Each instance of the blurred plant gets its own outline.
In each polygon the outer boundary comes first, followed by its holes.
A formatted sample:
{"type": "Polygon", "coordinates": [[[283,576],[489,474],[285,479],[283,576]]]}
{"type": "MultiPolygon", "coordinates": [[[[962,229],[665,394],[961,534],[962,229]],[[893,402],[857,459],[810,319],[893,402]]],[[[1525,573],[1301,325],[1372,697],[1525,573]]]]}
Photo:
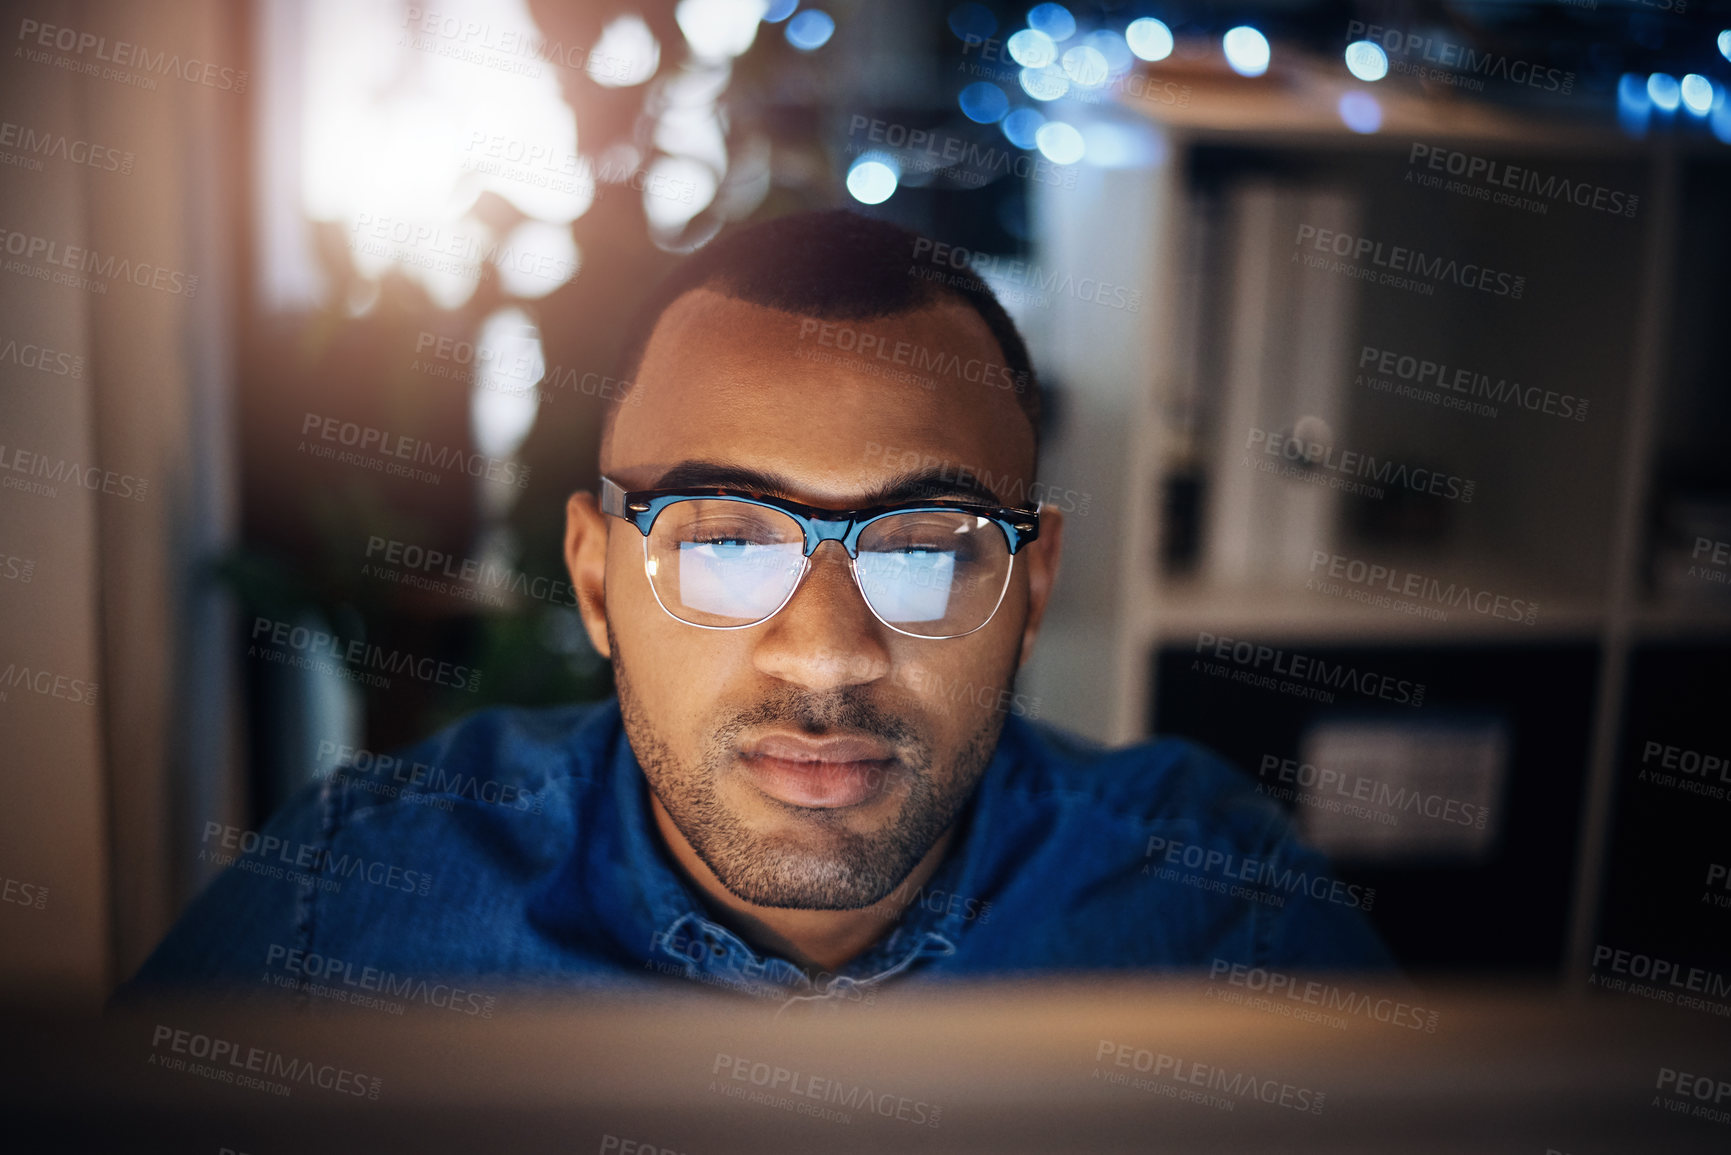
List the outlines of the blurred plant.
{"type": "MultiPolygon", "coordinates": [[[[837,187],[819,166],[801,165],[792,186],[772,191],[771,148],[763,107],[785,96],[789,76],[804,100],[816,92],[819,65],[778,36],[756,35],[759,6],[745,0],[571,4],[529,0],[543,58],[573,116],[580,169],[594,176],[593,197],[568,223],[576,272],[556,288],[524,284],[482,259],[472,291],[458,300],[413,258],[385,266],[357,220],[314,223],[314,252],[324,291],[307,307],[251,315],[243,346],[246,383],[241,402],[245,544],[214,566],[250,615],[328,622],[345,636],[456,661],[484,671],[478,694],[408,684],[363,691],[368,744],[382,748],[421,736],[460,713],[491,704],[548,704],[610,694],[611,670],[589,645],[574,608],[512,595],[488,605],[460,580],[422,589],[372,569],[380,542],[399,542],[538,578],[563,581],[564,504],[571,490],[596,486],[601,400],[575,383],[614,371],[626,325],[648,291],[681,254],[709,240],[729,221],[831,201],[837,187]],[[545,373],[513,403],[532,412],[526,435],[508,452],[530,476],[523,488],[447,473],[434,484],[317,457],[319,422],[332,419],[471,453],[481,450],[482,366],[429,356],[441,340],[476,348],[488,320],[514,308],[531,320],[545,373]],[[737,70],[748,76],[746,101],[729,93],[737,70]]],[[[483,238],[510,238],[535,221],[533,196],[494,182],[479,193],[462,217],[483,238]]],[[[412,70],[435,67],[425,51],[406,53],[379,99],[413,100],[412,70]]],[[[795,150],[819,156],[814,118],[781,133],[795,150]]],[[[375,128],[394,114],[371,108],[375,128]]]]}

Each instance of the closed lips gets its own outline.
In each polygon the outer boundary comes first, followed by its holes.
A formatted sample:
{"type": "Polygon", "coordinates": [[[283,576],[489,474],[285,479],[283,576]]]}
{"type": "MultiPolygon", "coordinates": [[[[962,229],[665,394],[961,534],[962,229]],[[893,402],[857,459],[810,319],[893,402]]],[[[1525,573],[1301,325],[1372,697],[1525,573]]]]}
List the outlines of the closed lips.
{"type": "Polygon", "coordinates": [[[741,751],[747,758],[770,758],[791,762],[832,763],[849,763],[884,761],[893,757],[893,751],[880,741],[861,737],[845,736],[814,738],[791,735],[770,735],[747,744],[741,751]]]}

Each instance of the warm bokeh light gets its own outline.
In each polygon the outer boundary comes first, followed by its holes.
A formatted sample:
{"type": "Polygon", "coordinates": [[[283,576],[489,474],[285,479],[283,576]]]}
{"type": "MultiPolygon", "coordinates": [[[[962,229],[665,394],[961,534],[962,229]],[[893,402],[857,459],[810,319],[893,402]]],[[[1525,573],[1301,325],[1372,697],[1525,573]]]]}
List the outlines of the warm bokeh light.
{"type": "Polygon", "coordinates": [[[649,27],[636,14],[626,14],[615,19],[606,26],[588,61],[586,71],[591,80],[604,87],[629,87],[644,83],[653,75],[659,65],[660,47],[649,27]]]}
{"type": "MultiPolygon", "coordinates": [[[[561,93],[555,67],[533,55],[541,38],[521,0],[455,2],[438,21],[429,16],[406,37],[388,10],[358,10],[334,0],[316,0],[308,19],[314,30],[342,28],[343,33],[310,37],[301,138],[301,200],[307,218],[341,225],[358,272],[374,281],[394,269],[420,284],[441,308],[457,308],[473,294],[484,266],[493,262],[524,297],[540,296],[561,282],[542,275],[522,279],[507,263],[550,268],[569,266],[569,225],[590,209],[597,192],[594,165],[579,152],[575,120],[561,93]],[[500,42],[526,46],[515,58],[499,50],[495,68],[437,50],[462,20],[483,21],[500,42]],[[470,211],[490,192],[538,227],[516,233],[520,241],[553,248],[526,254],[515,250],[470,211]]],[[[627,81],[659,52],[645,24],[629,16],[614,22],[602,38],[611,55],[598,49],[585,62],[590,71],[627,81]]]]}
{"type": "Polygon", "coordinates": [[[767,0],[680,0],[675,11],[675,18],[694,55],[703,61],[725,61],[740,55],[750,48],[755,39],[759,23],[768,8],[767,0]]]}
{"type": "Polygon", "coordinates": [[[538,401],[535,387],[547,367],[538,330],[532,319],[520,308],[510,307],[494,311],[482,323],[475,342],[474,368],[475,382],[471,402],[471,425],[480,451],[500,459],[514,454],[535,423],[538,401]]]}

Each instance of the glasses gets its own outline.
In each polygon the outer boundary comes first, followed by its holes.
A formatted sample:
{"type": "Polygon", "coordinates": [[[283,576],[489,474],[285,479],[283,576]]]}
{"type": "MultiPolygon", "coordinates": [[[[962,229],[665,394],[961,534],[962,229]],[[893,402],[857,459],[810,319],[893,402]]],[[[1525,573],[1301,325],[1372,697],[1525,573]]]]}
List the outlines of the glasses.
{"type": "Polygon", "coordinates": [[[837,540],[847,552],[854,581],[869,609],[885,626],[911,637],[938,639],[963,636],[984,627],[994,615],[1007,589],[1015,553],[1038,536],[1039,510],[962,502],[914,502],[838,512],[763,495],[720,489],[626,491],[610,479],[602,477],[600,508],[634,525],[644,536],[645,570],[658,604],[675,619],[707,629],[742,629],[762,623],[787,605],[811,566],[811,556],[822,541],[837,540]]]}

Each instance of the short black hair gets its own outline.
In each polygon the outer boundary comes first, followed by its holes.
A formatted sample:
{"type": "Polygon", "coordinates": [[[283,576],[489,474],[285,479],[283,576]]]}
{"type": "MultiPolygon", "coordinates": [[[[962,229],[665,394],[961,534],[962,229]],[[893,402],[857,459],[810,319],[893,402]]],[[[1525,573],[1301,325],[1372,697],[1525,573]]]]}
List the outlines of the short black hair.
{"type": "MultiPolygon", "coordinates": [[[[965,303],[984,321],[998,343],[1019,405],[1033,427],[1037,461],[1042,417],[1042,393],[1023,339],[989,286],[972,269],[920,260],[935,249],[932,242],[895,224],[839,209],[783,215],[721,236],[676,265],[653,290],[630,324],[616,377],[634,383],[654,327],[673,302],[689,291],[707,287],[735,299],[825,321],[873,320],[917,311],[950,299],[965,303]]],[[[610,426],[618,406],[615,400],[605,410],[603,430],[610,426]]]]}

